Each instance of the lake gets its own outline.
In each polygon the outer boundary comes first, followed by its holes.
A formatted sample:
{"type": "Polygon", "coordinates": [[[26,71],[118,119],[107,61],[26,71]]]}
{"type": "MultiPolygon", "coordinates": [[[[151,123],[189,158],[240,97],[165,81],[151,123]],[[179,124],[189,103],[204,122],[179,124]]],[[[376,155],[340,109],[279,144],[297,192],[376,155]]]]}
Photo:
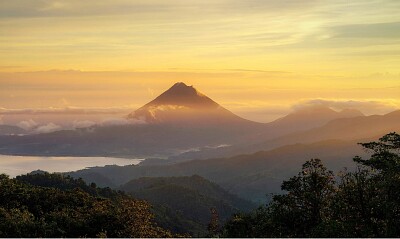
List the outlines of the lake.
{"type": "Polygon", "coordinates": [[[126,159],[122,158],[100,157],[54,157],[22,156],[18,156],[0,155],[0,173],[4,173],[12,177],[14,177],[21,174],[25,174],[38,169],[50,172],[63,172],[74,171],[82,169],[89,167],[111,165],[117,165],[122,166],[134,164],[137,164],[144,159],[126,159]]]}

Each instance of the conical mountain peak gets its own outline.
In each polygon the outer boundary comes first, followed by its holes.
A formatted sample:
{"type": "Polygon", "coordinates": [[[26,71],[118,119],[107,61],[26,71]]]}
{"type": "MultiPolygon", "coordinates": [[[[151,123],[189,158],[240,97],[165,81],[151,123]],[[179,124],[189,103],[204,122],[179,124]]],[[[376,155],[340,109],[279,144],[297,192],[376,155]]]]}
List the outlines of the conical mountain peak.
{"type": "Polygon", "coordinates": [[[144,106],[158,106],[167,105],[182,106],[192,108],[201,108],[218,107],[218,104],[203,94],[196,90],[193,86],[189,86],[182,82],[176,83],[170,88],[155,99],[146,105],[144,106]]]}
{"type": "Polygon", "coordinates": [[[193,86],[189,86],[187,85],[183,82],[178,82],[174,84],[169,90],[179,90],[177,89],[187,90],[194,89],[194,87],[193,86]]]}
{"type": "Polygon", "coordinates": [[[193,86],[189,86],[182,82],[177,82],[179,83],[176,83],[170,88],[161,95],[167,95],[171,97],[191,96],[194,97],[200,95],[201,95],[193,86]]]}
{"type": "Polygon", "coordinates": [[[161,123],[184,124],[216,124],[214,123],[223,124],[229,122],[238,122],[247,121],[235,115],[221,106],[205,95],[196,90],[193,86],[189,86],[182,82],[178,82],[171,87],[156,98],[142,107],[128,115],[128,118],[144,121],[147,123],[161,123]]]}

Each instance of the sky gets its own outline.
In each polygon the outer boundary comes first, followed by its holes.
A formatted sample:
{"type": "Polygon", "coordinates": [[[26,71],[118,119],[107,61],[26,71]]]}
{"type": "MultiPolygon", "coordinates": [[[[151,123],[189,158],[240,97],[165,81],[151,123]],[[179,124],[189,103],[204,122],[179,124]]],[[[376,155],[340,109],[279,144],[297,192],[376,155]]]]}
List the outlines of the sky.
{"type": "Polygon", "coordinates": [[[328,1],[316,0],[102,0],[94,1],[15,0],[0,2],[0,119],[17,112],[27,114],[38,111],[70,113],[74,109],[96,114],[107,112],[124,114],[135,109],[148,102],[176,82],[182,81],[196,88],[225,107],[245,118],[262,122],[268,122],[305,105],[325,105],[338,110],[346,108],[358,108],[366,114],[383,114],[400,108],[400,0],[388,0],[351,1],[345,0],[328,1]]]}

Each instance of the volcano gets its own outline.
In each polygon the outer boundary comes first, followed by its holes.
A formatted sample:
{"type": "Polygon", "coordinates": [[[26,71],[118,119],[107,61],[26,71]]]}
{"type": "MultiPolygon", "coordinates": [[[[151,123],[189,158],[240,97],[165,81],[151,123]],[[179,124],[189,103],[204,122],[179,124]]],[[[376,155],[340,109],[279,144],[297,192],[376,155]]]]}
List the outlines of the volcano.
{"type": "MultiPolygon", "coordinates": [[[[177,160],[184,160],[206,158],[217,155],[222,156],[269,148],[276,143],[266,144],[277,138],[297,132],[311,130],[324,125],[339,118],[343,118],[360,120],[364,118],[361,113],[353,110],[347,110],[343,112],[335,112],[328,108],[320,107],[301,110],[270,123],[259,123],[244,119],[234,114],[194,88],[183,83],[179,82],[145,105],[126,116],[131,123],[120,125],[97,125],[86,128],[20,136],[16,135],[0,135],[0,154],[22,155],[59,156],[101,156],[124,157],[160,157],[164,158],[181,155],[177,160]]],[[[357,123],[346,128],[346,132],[350,132],[361,124],[357,123]]],[[[302,142],[300,136],[283,142],[302,142]]],[[[339,127],[331,127],[333,132],[340,131],[339,127]]],[[[334,137],[325,137],[329,139],[337,139],[341,135],[334,137]]],[[[390,125],[385,122],[378,125],[390,125]]],[[[309,135],[311,143],[314,138],[309,135]]]]}
{"type": "Polygon", "coordinates": [[[182,82],[178,82],[166,91],[153,100],[137,110],[128,115],[128,119],[143,121],[147,123],[156,124],[202,125],[217,124],[257,124],[257,123],[244,119],[234,114],[200,92],[192,86],[189,86],[182,82]]]}
{"type": "Polygon", "coordinates": [[[254,135],[260,133],[265,128],[265,124],[255,122],[241,118],[223,107],[191,86],[178,82],[156,98],[142,107],[126,116],[132,122],[124,125],[96,126],[73,130],[67,130],[43,134],[28,135],[19,137],[6,136],[0,139],[0,153],[19,155],[81,156],[93,156],[144,157],[166,157],[184,152],[197,151],[203,148],[215,148],[224,147],[246,141],[254,135]]]}

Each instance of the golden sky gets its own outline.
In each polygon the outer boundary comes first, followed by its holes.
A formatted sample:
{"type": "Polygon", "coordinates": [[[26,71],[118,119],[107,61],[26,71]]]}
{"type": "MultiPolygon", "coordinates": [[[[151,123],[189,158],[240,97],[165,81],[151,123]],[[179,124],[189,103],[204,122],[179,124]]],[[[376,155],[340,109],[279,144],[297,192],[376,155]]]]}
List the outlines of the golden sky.
{"type": "Polygon", "coordinates": [[[135,108],[147,102],[177,81],[183,81],[195,87],[227,108],[247,118],[266,122],[283,115],[300,105],[324,104],[339,109],[355,106],[367,114],[384,113],[400,107],[400,0],[347,1],[289,0],[103,0],[96,1],[14,0],[0,2],[0,112],[15,109],[78,107],[87,108],[135,108]]]}

